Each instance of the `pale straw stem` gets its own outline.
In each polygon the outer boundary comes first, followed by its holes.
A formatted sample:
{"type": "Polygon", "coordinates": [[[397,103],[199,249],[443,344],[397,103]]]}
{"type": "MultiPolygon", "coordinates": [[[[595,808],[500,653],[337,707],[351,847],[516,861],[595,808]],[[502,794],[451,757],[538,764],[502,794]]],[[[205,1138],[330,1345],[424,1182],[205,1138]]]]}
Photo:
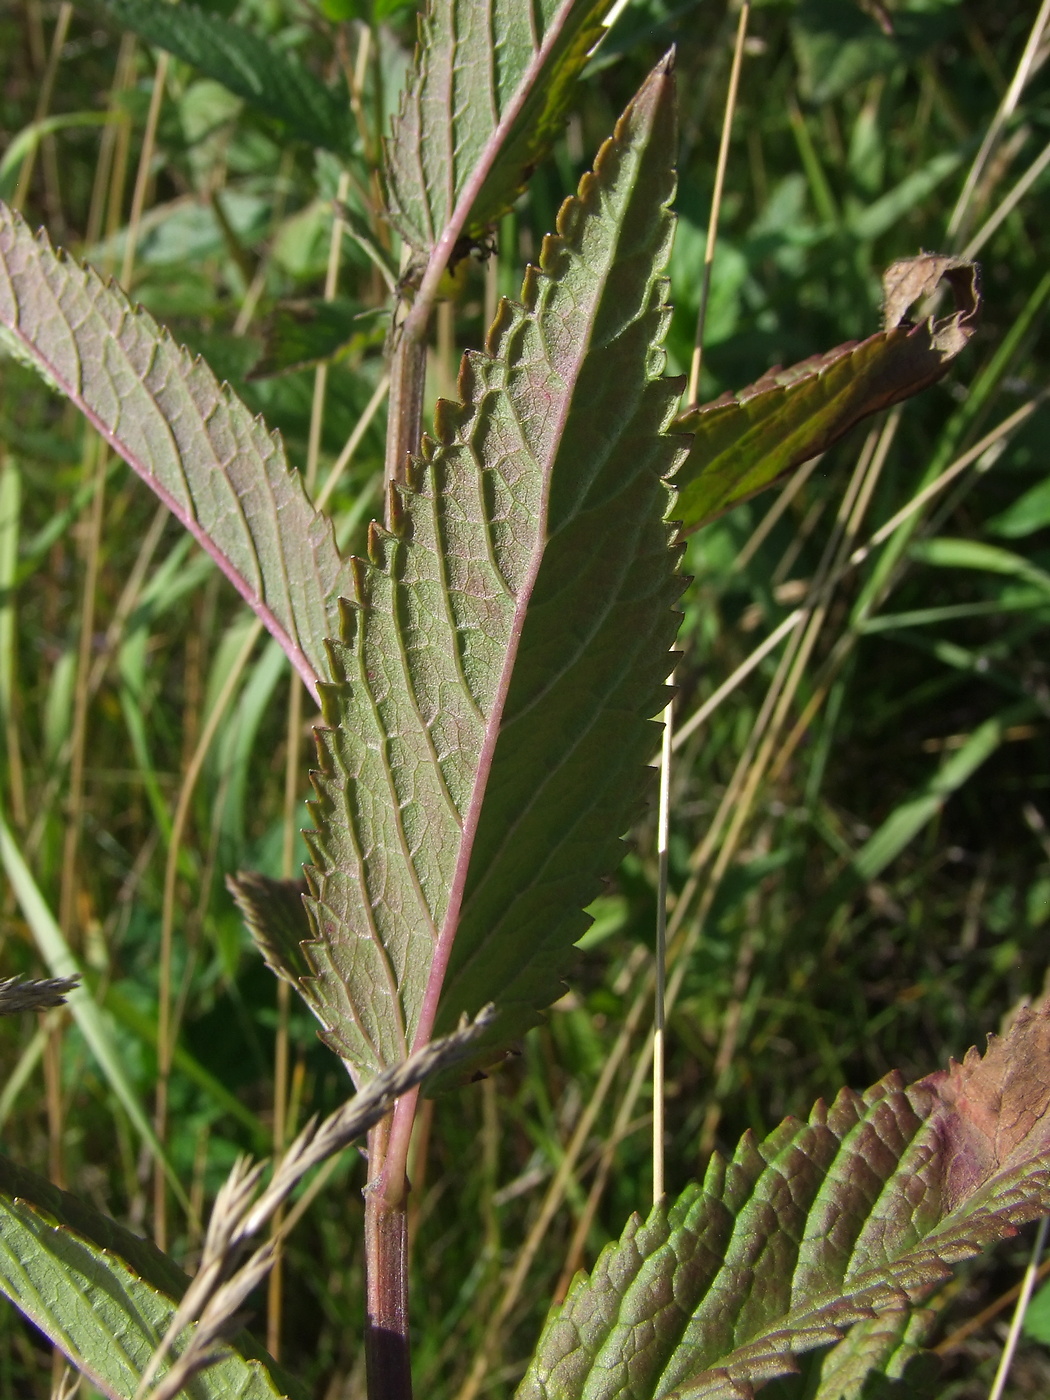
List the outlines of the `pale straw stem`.
{"type": "Polygon", "coordinates": [[[655,1204],[664,1194],[664,1077],[666,946],[666,917],[668,886],[668,853],[673,724],[673,694],[665,708],[659,784],[657,848],[658,866],[656,929],[656,981],[654,1006],[653,1059],[653,1125],[652,1129],[653,1197],[655,1204]]]}
{"type": "Polygon", "coordinates": [[[687,391],[687,404],[691,406],[697,403],[705,326],[710,294],[711,279],[729,147],[750,9],[750,0],[743,0],[740,11],[725,107],[706,243],[696,334],[687,391]]]}
{"type": "Polygon", "coordinates": [[[1000,1361],[989,1395],[989,1400],[1001,1400],[1019,1339],[1027,1309],[1035,1283],[1040,1260],[1050,1226],[1050,1217],[1044,1216],[1041,1221],[1033,1247],[1000,1361]]]}
{"type": "Polygon", "coordinates": [[[137,172],[119,280],[127,292],[130,288],[136,253],[141,219],[149,186],[152,162],[160,113],[164,95],[170,54],[163,50],[158,57],[150,103],[137,172]]]}
{"type": "MultiPolygon", "coordinates": [[[[46,67],[40,85],[33,124],[39,124],[44,120],[49,110],[59,63],[73,13],[73,6],[70,0],[64,0],[59,10],[46,67]]],[[[33,142],[28,149],[20,171],[16,188],[12,201],[12,207],[21,212],[28,194],[40,142],[33,142]]]]}
{"type": "Polygon", "coordinates": [[[384,374],[340,453],[315,501],[316,510],[320,511],[324,509],[336,486],[355,455],[356,451],[389,390],[390,380],[389,374],[384,374]]]}
{"type": "Polygon", "coordinates": [[[1017,206],[1050,163],[1050,141],[1041,153],[1020,178],[971,241],[967,245],[960,256],[966,260],[973,259],[980,250],[1017,206]]]}
{"type": "Polygon", "coordinates": [[[1033,399],[1016,410],[955,461],[938,477],[909,501],[874,533],[868,541],[853,552],[848,561],[850,566],[860,565],[872,550],[889,538],[903,522],[919,510],[971,464],[978,461],[1004,437],[1026,420],[1045,400],[1050,391],[1044,391],[1033,399]]]}
{"type": "Polygon", "coordinates": [[[1009,119],[1016,109],[1035,63],[1043,33],[1050,18],[1050,0],[1043,0],[1012,80],[988,129],[973,163],[948,224],[947,235],[950,239],[959,233],[977,185],[1009,119]]]}

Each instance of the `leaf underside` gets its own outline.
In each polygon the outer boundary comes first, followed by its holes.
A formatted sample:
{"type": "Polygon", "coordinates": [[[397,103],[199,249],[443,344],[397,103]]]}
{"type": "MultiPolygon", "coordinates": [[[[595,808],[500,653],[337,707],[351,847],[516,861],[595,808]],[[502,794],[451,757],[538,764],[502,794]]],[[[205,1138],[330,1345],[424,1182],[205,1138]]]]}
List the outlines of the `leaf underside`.
{"type": "Polygon", "coordinates": [[[44,233],[35,238],[19,215],[0,203],[0,324],[12,346],[80,409],[114,449],[137,471],[213,558],[268,627],[314,694],[327,663],[325,640],[338,627],[336,599],[353,587],[349,571],[337,552],[331,522],[313,509],[297,472],[290,471],[281,442],[200,359],[192,357],[142,309],[133,307],[119,287],[61,252],[54,252],[44,233]]]}
{"type": "Polygon", "coordinates": [[[926,254],[894,264],[884,278],[886,329],[861,342],[848,343],[784,369],[772,370],[748,388],[682,414],[674,426],[693,434],[693,446],[676,479],[679,490],[677,509],[685,536],[742,501],[774,484],[801,464],[829,449],[863,418],[913,396],[943,376],[974,333],[979,302],[975,264],[926,254]],[[930,294],[942,277],[949,281],[958,301],[956,312],[912,326],[903,319],[911,303],[930,294]]]}
{"type": "Polygon", "coordinates": [[[750,1400],[759,1384],[797,1369],[796,1355],[837,1340],[851,1325],[862,1322],[867,1331],[839,1353],[840,1375],[829,1369],[820,1400],[858,1394],[866,1372],[909,1357],[902,1319],[946,1277],[950,1267],[1050,1209],[1050,1083],[1044,1073],[1050,1051],[1050,1016],[1046,1008],[1021,1011],[1006,1037],[989,1037],[989,1050],[907,1087],[895,1072],[861,1095],[843,1090],[829,1109],[819,1101],[806,1124],[790,1118],[759,1144],[747,1133],[731,1161],[713,1157],[703,1185],[692,1185],[672,1204],[658,1204],[644,1224],[635,1216],[618,1242],[604,1250],[589,1278],[579,1275],[563,1305],[552,1314],[515,1400],[653,1400],[657,1397],[750,1400]]]}
{"type": "Polygon", "coordinates": [[[105,6],[119,25],[187,63],[241,97],[270,119],[278,121],[289,136],[346,155],[352,146],[349,101],[325,85],[292,56],[281,52],[272,41],[197,6],[158,3],[154,0],[105,0],[105,6]]]}
{"type": "Polygon", "coordinates": [[[434,1034],[492,1000],[501,1012],[493,1040],[515,1035],[558,995],[571,945],[588,926],[583,910],[620,857],[620,838],[639,810],[677,622],[672,605],[682,586],[665,514],[671,497],[664,480],[682,453],[677,439],[665,436],[679,385],[662,378],[666,283],[661,277],[672,235],[674,116],[670,68],[663,63],[646,83],[545,242],[540,266],[525,277],[522,305],[502,304],[484,352],[465,356],[458,384],[463,403],[440,403],[435,432],[395,502],[393,533],[371,528],[369,561],[355,561],[357,606],[346,609],[344,640],[331,646],[332,667],[342,684],[321,687],[328,731],[320,731],[308,907],[316,936],[306,949],[317,974],[304,991],[358,1081],[401,1059],[420,1033],[426,1038],[444,977],[434,1034]]]}
{"type": "Polygon", "coordinates": [[[227,886],[234,897],[254,942],[272,971],[300,991],[313,971],[302,945],[310,937],[310,925],[303,903],[307,885],[301,880],[278,880],[252,872],[242,872],[227,879],[227,886]]]}
{"type": "Polygon", "coordinates": [[[528,177],[560,133],[576,80],[602,30],[602,20],[613,0],[541,0],[526,5],[517,0],[434,0],[420,20],[420,36],[414,74],[406,90],[387,151],[387,183],[391,215],[401,235],[425,263],[480,170],[484,176],[470,195],[470,208],[459,232],[476,239],[511,205],[528,177]]]}
{"type": "MultiPolygon", "coordinates": [[[[40,1328],[103,1394],[124,1399],[134,1393],[140,1376],[165,1330],[188,1280],[166,1255],[92,1208],[39,1177],[0,1156],[0,1291],[40,1328]]],[[[219,1362],[191,1382],[186,1391],[197,1400],[275,1400],[285,1396],[305,1400],[305,1391],[287,1375],[245,1334],[240,1334],[233,1345],[219,1344],[219,1362]]]]}

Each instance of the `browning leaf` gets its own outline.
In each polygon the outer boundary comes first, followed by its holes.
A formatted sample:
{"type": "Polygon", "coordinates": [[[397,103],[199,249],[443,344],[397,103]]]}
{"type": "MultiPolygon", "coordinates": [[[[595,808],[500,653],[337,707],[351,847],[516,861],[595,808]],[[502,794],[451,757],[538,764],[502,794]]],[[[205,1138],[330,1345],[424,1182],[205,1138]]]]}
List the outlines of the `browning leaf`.
{"type": "Polygon", "coordinates": [[[807,460],[827,450],[863,418],[914,395],[943,376],[974,333],[979,302],[976,264],[926,253],[891,265],[884,277],[884,330],[861,342],[849,342],[785,369],[775,368],[747,388],[681,414],[675,427],[694,434],[693,446],[678,475],[678,511],[685,536],[742,501],[771,486],[807,460]],[[913,302],[930,296],[943,279],[956,297],[956,311],[940,319],[930,316],[915,326],[903,318],[913,302]]]}
{"type": "Polygon", "coordinates": [[[935,1072],[919,1083],[934,1092],[943,1107],[941,1116],[948,1145],[948,1193],[953,1202],[964,1200],[994,1174],[1047,1151],[1050,1141],[1050,1015],[1046,1004],[1037,1011],[1022,1007],[1006,1036],[989,1035],[985,1056],[972,1047],[961,1064],[951,1060],[948,1070],[935,1072]]]}
{"type": "MultiPolygon", "coordinates": [[[[1046,1112],[1050,1079],[1050,1008],[1021,1012],[1005,1037],[991,1038],[988,1051],[906,1087],[895,1071],[863,1094],[843,1090],[830,1108],[818,1101],[806,1124],[789,1118],[760,1144],[746,1133],[731,1161],[713,1157],[703,1184],[690,1186],[675,1203],[659,1203],[645,1223],[633,1216],[619,1242],[604,1249],[590,1277],[578,1276],[565,1302],[550,1318],[516,1400],[647,1400],[656,1397],[750,1400],[762,1382],[797,1370],[796,1355],[836,1340],[859,1320],[872,1322],[858,1345],[839,1353],[840,1378],[855,1395],[866,1371],[910,1358],[905,1319],[956,1264],[1050,1208],[1050,1124],[1046,1112]]],[[[820,1396],[835,1394],[834,1366],[820,1396]]]]}

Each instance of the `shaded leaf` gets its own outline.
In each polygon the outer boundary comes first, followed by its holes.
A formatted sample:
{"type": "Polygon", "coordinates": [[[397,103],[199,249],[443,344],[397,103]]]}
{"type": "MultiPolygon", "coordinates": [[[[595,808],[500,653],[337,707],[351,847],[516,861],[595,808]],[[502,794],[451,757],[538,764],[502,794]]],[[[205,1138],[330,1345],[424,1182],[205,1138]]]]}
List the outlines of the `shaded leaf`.
{"type": "Polygon", "coordinates": [[[954,259],[925,255],[893,264],[884,276],[884,330],[859,343],[850,342],[785,369],[774,369],[746,389],[682,413],[675,426],[694,434],[693,447],[678,476],[679,496],[677,509],[686,535],[734,505],[767,488],[807,460],[827,450],[863,418],[914,395],[943,376],[974,333],[979,302],[976,265],[954,259]],[[910,306],[931,294],[943,277],[956,296],[957,309],[951,315],[913,325],[904,319],[910,306]]]}
{"type": "MultiPolygon", "coordinates": [[[[0,1289],[69,1359],[103,1394],[125,1400],[134,1393],[139,1378],[189,1281],[166,1255],[87,1205],[0,1156],[0,1289]]],[[[306,1400],[306,1392],[280,1369],[245,1333],[232,1346],[220,1343],[218,1364],[195,1380],[190,1390],[196,1400],[274,1400],[283,1396],[306,1400]]]]}
{"type": "Polygon", "coordinates": [[[61,252],[56,254],[43,233],[35,239],[19,215],[0,203],[0,326],[26,359],[80,409],[113,448],[139,473],[211,556],[273,634],[314,695],[326,664],[324,641],[336,628],[336,599],[351,588],[350,573],[339,557],[330,520],[314,511],[297,473],[289,470],[282,445],[200,358],[193,358],[141,308],[133,308],[121,290],[61,252]]]}
{"type": "Polygon", "coordinates": [[[972,1049],[963,1062],[906,1087],[896,1071],[861,1095],[844,1089],[830,1108],[818,1101],[806,1124],[789,1118],[760,1144],[746,1133],[731,1161],[713,1157],[702,1186],[692,1185],[673,1204],[659,1203],[645,1222],[633,1217],[619,1242],[604,1249],[590,1277],[578,1276],[564,1304],[551,1315],[517,1400],[568,1400],[666,1396],[749,1400],[761,1383],[797,1369],[795,1356],[836,1339],[854,1323],[869,1320],[868,1357],[880,1365],[880,1326],[891,1345],[903,1312],[912,1310],[949,1272],[950,1268],[1050,1208],[1050,1078],[1046,1073],[1050,1018],[1045,1008],[1021,1011],[1006,1037],[991,1037],[984,1058],[972,1049]]]}
{"type": "Polygon", "coordinates": [[[352,147],[349,98],[327,87],[292,56],[281,52],[274,42],[214,14],[191,5],[158,3],[154,0],[105,0],[105,6],[118,24],[190,64],[251,104],[266,116],[279,122],[289,136],[346,155],[352,147]]]}
{"type": "Polygon", "coordinates": [[[262,357],[255,363],[247,376],[250,381],[294,372],[331,359],[351,345],[352,340],[384,313],[380,311],[362,311],[358,303],[345,299],[311,298],[280,302],[267,319],[262,357]]]}
{"type": "Polygon", "coordinates": [[[1034,718],[1042,712],[1036,701],[1022,700],[984,721],[968,736],[959,748],[949,752],[933,774],[890,812],[876,829],[852,855],[847,866],[812,905],[808,913],[813,927],[824,927],[833,910],[849,899],[857,887],[874,881],[928,823],[942,811],[947,801],[1005,741],[1012,727],[1034,718]]]}
{"type": "Polygon", "coordinates": [[[227,878],[227,886],[234,897],[256,946],[273,972],[301,991],[308,992],[310,987],[301,980],[310,977],[312,967],[302,946],[311,936],[311,925],[303,903],[307,885],[301,880],[279,880],[252,872],[243,872],[227,878]]]}
{"type": "Polygon", "coordinates": [[[873,240],[880,237],[920,204],[951,174],[963,163],[963,151],[940,152],[923,165],[911,171],[898,185],[867,205],[851,211],[846,222],[850,233],[857,240],[873,240]]]}
{"type": "Polygon", "coordinates": [[[602,20],[612,0],[540,0],[533,6],[515,0],[433,0],[420,20],[420,36],[414,74],[404,95],[387,152],[387,187],[392,218],[422,268],[443,238],[447,239],[446,262],[458,237],[477,238],[511,205],[531,172],[559,135],[577,78],[602,31],[602,20]]]}
{"type": "Polygon", "coordinates": [[[898,48],[892,36],[857,4],[842,4],[840,0],[802,0],[792,21],[791,34],[799,69],[799,88],[804,98],[815,103],[824,103],[868,78],[891,67],[898,58],[898,48]]]}
{"type": "Polygon", "coordinates": [[[682,586],[664,517],[671,495],[663,481],[682,451],[665,435],[679,384],[662,378],[666,283],[662,276],[672,233],[674,114],[670,65],[658,66],[560,216],[523,288],[523,306],[503,302],[483,352],[466,355],[459,376],[460,403],[439,404],[435,433],[392,502],[393,533],[372,526],[368,561],[355,561],[357,606],[346,610],[344,640],[330,648],[338,685],[321,687],[328,731],[320,731],[309,907],[317,936],[307,950],[317,974],[310,992],[335,1048],[361,1080],[403,1057],[407,1047],[495,1001],[501,1039],[515,1033],[561,992],[559,978],[603,874],[619,862],[620,839],[639,809],[654,741],[650,717],[662,707],[677,617],[671,607],[682,586]]]}
{"type": "Polygon", "coordinates": [[[831,1346],[800,1355],[796,1373],[774,1379],[762,1388],[762,1400],[934,1400],[942,1366],[939,1356],[920,1347],[936,1316],[932,1308],[890,1308],[872,1318],[856,1322],[841,1340],[831,1346]]]}

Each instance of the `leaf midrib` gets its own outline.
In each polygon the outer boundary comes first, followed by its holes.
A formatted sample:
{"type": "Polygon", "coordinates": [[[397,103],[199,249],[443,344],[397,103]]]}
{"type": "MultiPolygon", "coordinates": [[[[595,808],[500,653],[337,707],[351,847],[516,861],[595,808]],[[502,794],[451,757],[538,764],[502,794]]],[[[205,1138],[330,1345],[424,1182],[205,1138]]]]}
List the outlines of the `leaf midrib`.
{"type": "MultiPolygon", "coordinates": [[[[166,433],[190,500],[190,509],[186,508],[146,465],[129,463],[193,537],[243,597],[254,600],[252,606],[303,680],[315,701],[319,701],[316,672],[298,641],[292,637],[265,601],[262,586],[254,586],[234,565],[231,559],[215,545],[207,531],[201,526],[193,509],[193,493],[186,479],[181,453],[172,435],[170,424],[155,395],[131,363],[119,335],[111,334],[107,345],[118,349],[125,368],[141,386],[154,407],[166,433]]],[[[83,361],[75,334],[71,336],[72,354],[78,369],[78,384],[74,386],[40,347],[24,333],[20,316],[15,324],[6,328],[18,341],[28,356],[44,367],[61,392],[74,404],[114,452],[124,460],[129,461],[115,429],[109,427],[83,396],[83,361]]],[[[220,466],[219,475],[236,503],[253,558],[258,559],[253,536],[231,482],[220,466]]],[[[68,319],[47,277],[37,282],[36,289],[46,288],[57,318],[64,327],[68,319]]],[[[281,551],[281,570],[287,582],[283,544],[277,533],[281,551]]],[[[9,274],[14,306],[18,308],[20,299],[9,274]]],[[[91,272],[78,267],[75,271],[90,278],[91,272]]]]}

